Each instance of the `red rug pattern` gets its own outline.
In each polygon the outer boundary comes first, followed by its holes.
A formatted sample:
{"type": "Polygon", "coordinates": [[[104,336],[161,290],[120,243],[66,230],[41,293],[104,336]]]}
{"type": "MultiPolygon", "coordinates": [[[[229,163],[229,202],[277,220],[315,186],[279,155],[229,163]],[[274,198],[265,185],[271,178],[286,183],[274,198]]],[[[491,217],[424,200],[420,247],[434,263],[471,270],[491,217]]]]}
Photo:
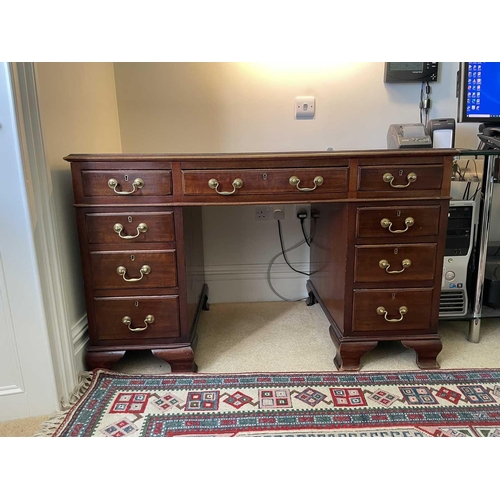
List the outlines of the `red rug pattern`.
{"type": "Polygon", "coordinates": [[[49,428],[46,435],[84,437],[217,436],[396,436],[500,437],[500,369],[475,370],[443,370],[400,372],[356,372],[200,374],[131,375],[104,370],[94,370],[77,402],[49,428]]]}

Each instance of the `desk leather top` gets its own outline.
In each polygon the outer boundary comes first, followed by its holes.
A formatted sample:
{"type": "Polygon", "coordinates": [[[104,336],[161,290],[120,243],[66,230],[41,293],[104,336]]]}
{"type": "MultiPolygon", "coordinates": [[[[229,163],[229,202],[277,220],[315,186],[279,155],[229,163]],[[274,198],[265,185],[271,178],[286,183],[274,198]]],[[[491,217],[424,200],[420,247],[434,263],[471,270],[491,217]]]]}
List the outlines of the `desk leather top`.
{"type": "Polygon", "coordinates": [[[414,157],[457,156],[463,152],[458,149],[446,149],[424,148],[420,149],[385,149],[338,151],[313,151],[279,152],[233,153],[195,153],[189,154],[167,153],[138,154],[124,153],[94,154],[71,154],[63,158],[69,162],[91,161],[95,162],[104,161],[177,161],[218,160],[225,161],[243,159],[298,159],[302,158],[331,159],[373,157],[414,157]]]}

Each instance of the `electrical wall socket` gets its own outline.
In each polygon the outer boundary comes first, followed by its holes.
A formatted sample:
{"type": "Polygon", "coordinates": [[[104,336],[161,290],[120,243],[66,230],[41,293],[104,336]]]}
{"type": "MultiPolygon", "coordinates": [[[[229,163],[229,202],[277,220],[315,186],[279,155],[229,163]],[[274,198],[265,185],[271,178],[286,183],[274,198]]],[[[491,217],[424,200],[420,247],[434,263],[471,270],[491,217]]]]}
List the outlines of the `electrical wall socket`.
{"type": "Polygon", "coordinates": [[[295,218],[297,218],[297,214],[298,212],[303,210],[306,211],[308,220],[310,217],[310,205],[295,205],[295,218]]]}
{"type": "Polygon", "coordinates": [[[274,210],[279,209],[285,214],[285,205],[268,205],[264,206],[255,206],[255,221],[270,221],[274,220],[274,210]]]}

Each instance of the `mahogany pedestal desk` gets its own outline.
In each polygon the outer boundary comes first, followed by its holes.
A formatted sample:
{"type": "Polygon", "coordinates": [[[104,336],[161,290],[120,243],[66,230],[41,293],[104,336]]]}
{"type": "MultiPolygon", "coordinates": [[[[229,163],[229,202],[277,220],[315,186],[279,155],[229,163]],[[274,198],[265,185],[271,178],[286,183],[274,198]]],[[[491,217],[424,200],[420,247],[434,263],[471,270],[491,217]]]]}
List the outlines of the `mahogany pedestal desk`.
{"type": "Polygon", "coordinates": [[[382,341],[397,340],[416,351],[418,367],[426,369],[439,368],[436,358],[443,346],[437,333],[442,270],[453,160],[461,151],[450,149],[424,149],[420,150],[381,150],[341,152],[192,155],[72,154],[65,158],[71,165],[85,288],[90,339],[86,357],[87,368],[109,368],[129,350],[147,349],[170,364],[173,372],[195,371],[196,326],[201,309],[207,308],[208,288],[204,281],[201,208],[206,205],[291,204],[310,204],[314,236],[310,249],[310,275],[307,285],[309,305],[318,302],[330,322],[330,334],[337,351],[334,362],[339,370],[359,370],[361,356],[382,341]]]}

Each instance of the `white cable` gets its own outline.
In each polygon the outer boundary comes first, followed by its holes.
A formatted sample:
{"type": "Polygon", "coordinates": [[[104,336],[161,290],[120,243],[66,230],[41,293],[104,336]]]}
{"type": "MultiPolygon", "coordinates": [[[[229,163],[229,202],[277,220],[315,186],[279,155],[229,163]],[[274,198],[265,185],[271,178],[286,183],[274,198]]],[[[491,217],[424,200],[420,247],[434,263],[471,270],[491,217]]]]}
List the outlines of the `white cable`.
{"type": "MultiPolygon", "coordinates": [[[[293,302],[306,300],[308,297],[297,299],[290,299],[283,296],[276,291],[271,282],[271,269],[274,262],[278,257],[283,255],[283,252],[280,252],[274,256],[269,263],[267,271],[267,278],[268,284],[272,291],[276,295],[280,298],[285,301],[289,301],[293,302]]],[[[286,253],[304,244],[306,242],[302,239],[300,242],[285,250],[286,253]]]]}

